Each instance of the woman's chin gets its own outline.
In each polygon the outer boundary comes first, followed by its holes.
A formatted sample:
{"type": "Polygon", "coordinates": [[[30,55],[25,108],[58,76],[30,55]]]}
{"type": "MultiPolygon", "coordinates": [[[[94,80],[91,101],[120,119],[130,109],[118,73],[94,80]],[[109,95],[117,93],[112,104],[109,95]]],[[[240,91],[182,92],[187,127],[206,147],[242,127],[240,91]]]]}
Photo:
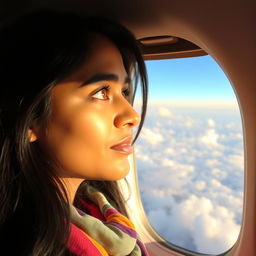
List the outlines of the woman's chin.
{"type": "Polygon", "coordinates": [[[122,179],[126,177],[128,174],[130,170],[130,168],[125,169],[124,171],[124,168],[121,172],[120,170],[116,172],[113,176],[108,177],[107,180],[112,181],[117,181],[122,179]]]}

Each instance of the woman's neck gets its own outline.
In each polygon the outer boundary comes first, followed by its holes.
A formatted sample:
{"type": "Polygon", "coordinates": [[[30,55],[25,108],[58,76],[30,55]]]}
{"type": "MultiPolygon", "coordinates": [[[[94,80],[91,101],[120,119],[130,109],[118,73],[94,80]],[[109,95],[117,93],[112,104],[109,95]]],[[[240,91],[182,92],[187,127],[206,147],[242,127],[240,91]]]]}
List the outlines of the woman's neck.
{"type": "Polygon", "coordinates": [[[85,179],[77,178],[61,178],[61,182],[62,181],[67,193],[68,201],[68,203],[73,204],[76,192],[77,192],[78,188],[80,185],[84,180],[85,179]]]}

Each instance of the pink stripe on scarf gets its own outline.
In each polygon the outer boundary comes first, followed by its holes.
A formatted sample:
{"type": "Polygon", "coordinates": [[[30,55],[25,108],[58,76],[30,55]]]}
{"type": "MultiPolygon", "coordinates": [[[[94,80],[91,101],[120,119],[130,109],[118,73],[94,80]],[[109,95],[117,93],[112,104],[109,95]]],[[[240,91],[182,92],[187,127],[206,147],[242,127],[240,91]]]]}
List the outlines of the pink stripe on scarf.
{"type": "Polygon", "coordinates": [[[73,224],[71,224],[70,237],[69,235],[68,244],[68,249],[73,253],[78,256],[102,256],[102,254],[101,253],[89,239],[80,229],[73,224]]]}

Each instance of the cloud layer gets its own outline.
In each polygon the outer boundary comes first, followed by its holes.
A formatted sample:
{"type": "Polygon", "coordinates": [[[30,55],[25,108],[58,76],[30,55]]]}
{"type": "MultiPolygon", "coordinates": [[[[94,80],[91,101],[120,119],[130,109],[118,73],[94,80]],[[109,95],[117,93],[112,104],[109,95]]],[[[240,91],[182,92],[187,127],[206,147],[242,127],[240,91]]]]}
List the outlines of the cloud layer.
{"type": "Polygon", "coordinates": [[[242,215],[243,191],[243,147],[241,121],[238,110],[207,110],[186,108],[154,105],[154,107],[149,108],[146,121],[135,147],[140,190],[144,207],[150,221],[155,229],[167,240],[179,246],[202,253],[217,254],[225,252],[235,243],[239,234],[242,215]]]}

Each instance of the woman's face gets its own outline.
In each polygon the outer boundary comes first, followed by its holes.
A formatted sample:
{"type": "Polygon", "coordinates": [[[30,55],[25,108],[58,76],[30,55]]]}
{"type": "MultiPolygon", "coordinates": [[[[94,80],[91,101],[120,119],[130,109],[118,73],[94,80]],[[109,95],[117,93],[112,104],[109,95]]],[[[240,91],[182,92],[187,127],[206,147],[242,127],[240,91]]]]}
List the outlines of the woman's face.
{"type": "Polygon", "coordinates": [[[57,159],[61,167],[58,171],[59,176],[65,178],[77,178],[99,180],[116,180],[124,177],[129,172],[129,167],[128,156],[131,152],[131,142],[132,128],[140,123],[140,117],[127,100],[126,94],[129,86],[129,78],[123,65],[122,58],[118,50],[112,42],[103,36],[99,36],[98,40],[94,43],[82,66],[75,72],[62,82],[56,85],[52,91],[52,112],[47,127],[47,133],[43,135],[38,135],[37,138],[40,144],[57,159]],[[117,147],[112,148],[112,146],[122,143],[122,145],[117,147]]]}

